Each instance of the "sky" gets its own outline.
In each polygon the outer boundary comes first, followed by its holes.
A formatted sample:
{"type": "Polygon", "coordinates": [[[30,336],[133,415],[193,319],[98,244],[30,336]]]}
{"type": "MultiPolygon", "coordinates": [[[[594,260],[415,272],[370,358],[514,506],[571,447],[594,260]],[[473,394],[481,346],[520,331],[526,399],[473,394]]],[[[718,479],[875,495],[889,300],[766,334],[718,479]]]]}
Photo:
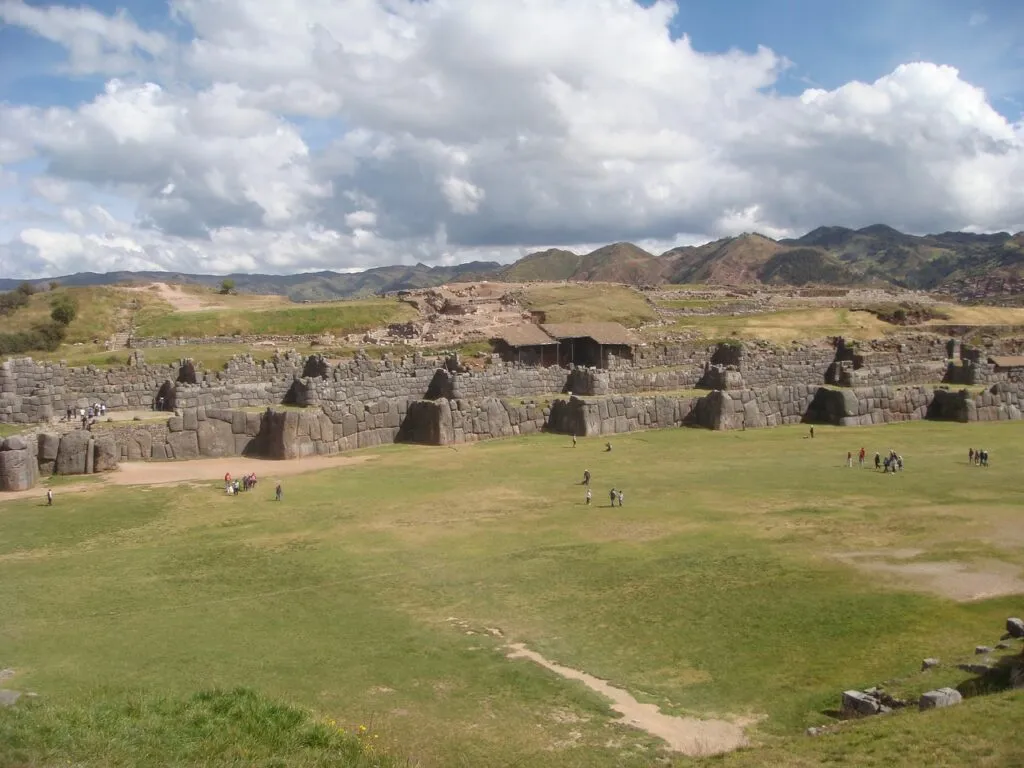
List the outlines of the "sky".
{"type": "Polygon", "coordinates": [[[354,270],[391,264],[447,265],[476,260],[510,261],[551,246],[583,252],[610,242],[631,241],[653,251],[755,231],[773,237],[798,236],[821,225],[859,227],[881,222],[910,233],[1024,231],[1024,4],[1016,0],[487,0],[142,0],[68,5],[0,0],[0,277],[49,277],[76,272],[150,269],[207,273],[354,270]]]}

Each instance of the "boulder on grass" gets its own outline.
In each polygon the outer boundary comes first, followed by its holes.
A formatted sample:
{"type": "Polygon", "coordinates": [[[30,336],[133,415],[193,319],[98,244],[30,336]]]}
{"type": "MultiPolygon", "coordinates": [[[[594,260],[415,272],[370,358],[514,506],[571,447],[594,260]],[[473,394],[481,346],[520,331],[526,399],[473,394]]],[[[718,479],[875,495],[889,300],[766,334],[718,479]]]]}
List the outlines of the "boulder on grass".
{"type": "Polygon", "coordinates": [[[0,491],[22,491],[31,489],[35,484],[37,477],[36,459],[22,438],[11,437],[4,441],[0,441],[0,491]]]}
{"type": "Polygon", "coordinates": [[[1014,638],[1024,638],[1024,620],[1017,618],[1008,618],[1006,621],[1006,628],[1009,635],[1014,638]]]}
{"type": "Polygon", "coordinates": [[[841,711],[844,717],[863,716],[874,715],[879,713],[881,705],[878,699],[865,692],[854,690],[843,691],[842,700],[841,711]]]}
{"type": "Polygon", "coordinates": [[[922,711],[935,708],[941,708],[955,705],[960,703],[962,699],[960,692],[953,688],[947,687],[927,692],[921,695],[919,702],[919,709],[922,711]]]}

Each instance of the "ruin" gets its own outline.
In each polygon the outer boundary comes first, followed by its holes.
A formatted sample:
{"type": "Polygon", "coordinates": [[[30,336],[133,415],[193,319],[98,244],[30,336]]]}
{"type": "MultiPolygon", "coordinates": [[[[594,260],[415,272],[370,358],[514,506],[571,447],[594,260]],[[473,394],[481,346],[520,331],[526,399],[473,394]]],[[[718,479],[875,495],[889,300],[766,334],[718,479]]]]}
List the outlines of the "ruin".
{"type": "Polygon", "coordinates": [[[469,370],[455,357],[430,357],[419,354],[373,360],[362,354],[341,362],[287,352],[257,363],[250,355],[233,358],[221,371],[209,371],[191,359],[171,365],[148,365],[136,354],[124,368],[106,369],[13,359],[0,364],[0,422],[26,425],[36,433],[7,439],[0,449],[3,489],[30,487],[39,474],[102,471],[118,461],[248,455],[281,458],[329,454],[394,442],[446,445],[546,431],[583,436],[615,434],[643,429],[688,426],[719,430],[760,428],[801,423],[859,426],[922,419],[963,422],[1020,419],[1024,389],[1019,368],[999,355],[925,335],[908,335],[854,347],[839,339],[830,344],[775,346],[762,342],[745,343],[636,345],[632,338],[566,326],[543,325],[532,335],[509,336],[507,349],[550,349],[549,357],[520,364],[492,354],[482,370],[469,370]],[[80,421],[63,419],[67,411],[99,402],[110,412],[166,409],[169,418],[97,423],[91,432],[75,433],[80,421]],[[592,364],[554,364],[555,349],[561,355],[568,345],[571,358],[592,364]],[[965,369],[976,391],[962,388],[965,369]]]}

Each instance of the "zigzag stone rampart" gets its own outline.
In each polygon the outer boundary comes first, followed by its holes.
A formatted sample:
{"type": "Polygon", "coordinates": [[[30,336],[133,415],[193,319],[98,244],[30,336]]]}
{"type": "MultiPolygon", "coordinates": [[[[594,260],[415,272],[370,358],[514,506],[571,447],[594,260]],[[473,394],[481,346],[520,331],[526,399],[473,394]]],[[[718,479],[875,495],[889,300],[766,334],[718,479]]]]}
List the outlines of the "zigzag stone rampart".
{"type": "Polygon", "coordinates": [[[282,459],[332,453],[396,442],[443,445],[546,431],[583,436],[616,434],[643,429],[688,425],[719,430],[760,428],[805,422],[855,426],[921,419],[939,419],[963,422],[1021,419],[1022,370],[998,370],[977,350],[930,338],[911,338],[857,347],[738,345],[673,349],[666,346],[647,360],[686,359],[686,365],[600,369],[519,367],[492,359],[483,371],[465,371],[456,360],[417,356],[377,361],[362,356],[339,364],[289,353],[261,362],[236,357],[222,371],[207,371],[191,362],[152,366],[140,363],[113,370],[11,359],[0,365],[0,421],[39,425],[42,435],[2,444],[5,489],[33,484],[35,467],[44,474],[60,472],[89,458],[92,472],[118,461],[256,455],[282,459]],[[55,457],[65,439],[46,430],[71,426],[57,423],[65,409],[102,401],[111,411],[149,409],[162,391],[176,412],[165,420],[102,423],[66,443],[78,459],[62,464],[55,457]],[[956,391],[959,377],[986,384],[983,392],[956,391]]]}

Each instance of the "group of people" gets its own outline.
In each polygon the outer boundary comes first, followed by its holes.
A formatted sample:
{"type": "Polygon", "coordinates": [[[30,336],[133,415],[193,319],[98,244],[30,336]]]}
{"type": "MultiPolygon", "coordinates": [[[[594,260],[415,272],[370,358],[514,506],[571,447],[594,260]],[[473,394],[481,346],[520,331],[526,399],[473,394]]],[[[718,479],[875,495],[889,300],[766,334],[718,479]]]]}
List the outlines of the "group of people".
{"type": "Polygon", "coordinates": [[[233,479],[230,473],[226,473],[224,478],[226,491],[228,495],[235,495],[241,492],[251,490],[255,488],[257,484],[257,478],[254,471],[239,478],[233,479]]]}
{"type": "MultiPolygon", "coordinates": [[[[586,486],[585,497],[585,504],[588,506],[592,504],[592,492],[590,486],[591,478],[591,474],[589,470],[584,470],[583,476],[582,485],[586,486]]],[[[610,507],[615,507],[617,501],[619,507],[624,506],[624,492],[620,489],[612,488],[609,493],[610,503],[610,507]]]]}
{"type": "Polygon", "coordinates": [[[978,466],[989,466],[989,455],[987,450],[983,449],[978,450],[971,448],[969,451],[969,463],[978,466]]]}
{"type": "Polygon", "coordinates": [[[105,404],[96,402],[83,408],[77,408],[70,406],[66,408],[65,421],[71,422],[77,419],[81,420],[83,429],[88,429],[95,421],[98,418],[106,415],[107,408],[105,404]]]}
{"type": "MultiPolygon", "coordinates": [[[[876,471],[881,470],[886,473],[893,472],[902,471],[904,467],[903,457],[891,449],[884,459],[878,451],[874,455],[874,467],[876,471]]],[[[866,449],[862,446],[858,454],[858,467],[863,468],[866,462],[866,449]]],[[[848,451],[847,458],[847,466],[853,468],[853,453],[848,451]]]]}

